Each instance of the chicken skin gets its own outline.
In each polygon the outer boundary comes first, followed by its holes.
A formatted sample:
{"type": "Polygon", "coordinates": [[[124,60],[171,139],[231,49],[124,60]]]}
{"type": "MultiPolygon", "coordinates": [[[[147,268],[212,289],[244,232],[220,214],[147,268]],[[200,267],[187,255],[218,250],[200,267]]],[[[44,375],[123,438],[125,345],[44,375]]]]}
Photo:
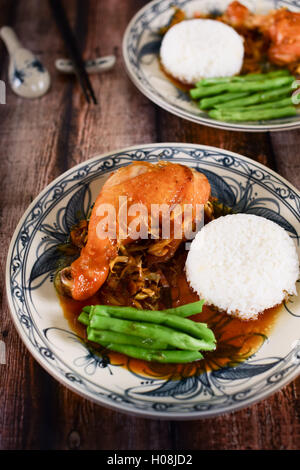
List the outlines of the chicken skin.
{"type": "Polygon", "coordinates": [[[249,29],[258,29],[270,42],[268,50],[268,56],[271,63],[281,66],[299,62],[300,58],[300,13],[290,11],[284,8],[273,10],[268,14],[264,15],[256,14],[251,13],[249,9],[236,0],[229,4],[221,19],[235,28],[245,27],[249,29]]]}
{"type": "Polygon", "coordinates": [[[267,16],[265,24],[261,23],[260,30],[267,35],[271,41],[271,45],[268,51],[269,60],[276,65],[284,65],[300,61],[300,13],[292,12],[284,9],[280,9],[267,16]]]}
{"type": "MultiPolygon", "coordinates": [[[[132,242],[136,239],[130,227],[137,217],[133,210],[136,204],[142,205],[146,210],[146,217],[139,217],[135,228],[141,231],[143,224],[146,224],[147,236],[149,232],[149,215],[153,204],[159,205],[164,204],[170,212],[173,208],[189,204],[191,208],[190,217],[193,223],[197,217],[196,205],[205,205],[210,195],[210,184],[204,175],[186,166],[167,162],[159,162],[155,164],[144,162],[137,162],[121,168],[111,175],[104,185],[97,198],[90,217],[86,245],[82,248],[80,256],[72,264],[68,273],[69,293],[74,300],[83,300],[87,299],[97,292],[105,281],[109,273],[110,263],[117,255],[121,243],[125,245],[132,242]],[[114,207],[116,216],[113,225],[116,230],[113,235],[108,228],[109,222],[106,207],[114,207]],[[126,228],[120,218],[121,209],[126,216],[126,228]],[[126,200],[126,208],[124,213],[122,205],[126,200]]],[[[172,256],[181,242],[184,238],[183,223],[179,239],[173,239],[176,216],[176,210],[171,217],[171,224],[169,250],[168,256],[172,256]]],[[[158,243],[162,240],[156,239],[153,244],[158,243]]],[[[60,280],[65,279],[65,272],[60,280]]],[[[166,252],[162,258],[166,259],[166,252]]]]}

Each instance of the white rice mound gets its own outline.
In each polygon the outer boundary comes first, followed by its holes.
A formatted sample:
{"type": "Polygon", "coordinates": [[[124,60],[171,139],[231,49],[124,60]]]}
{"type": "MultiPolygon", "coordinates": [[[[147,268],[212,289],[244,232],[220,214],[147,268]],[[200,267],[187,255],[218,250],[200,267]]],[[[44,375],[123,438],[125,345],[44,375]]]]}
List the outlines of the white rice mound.
{"type": "Polygon", "coordinates": [[[244,51],[243,39],[233,28],[219,21],[206,19],[193,19],[183,21],[175,25],[169,29],[163,38],[160,51],[161,62],[166,71],[174,77],[184,83],[190,84],[194,84],[202,78],[232,76],[239,73],[241,69],[243,61],[244,51]]]}
{"type": "Polygon", "coordinates": [[[297,295],[295,284],[299,276],[299,262],[295,244],[284,229],[275,223],[263,217],[247,214],[235,214],[221,217],[210,222],[199,231],[191,244],[185,267],[187,279],[193,289],[206,304],[215,306],[219,309],[244,320],[255,319],[264,310],[280,304],[289,295],[297,295]]]}

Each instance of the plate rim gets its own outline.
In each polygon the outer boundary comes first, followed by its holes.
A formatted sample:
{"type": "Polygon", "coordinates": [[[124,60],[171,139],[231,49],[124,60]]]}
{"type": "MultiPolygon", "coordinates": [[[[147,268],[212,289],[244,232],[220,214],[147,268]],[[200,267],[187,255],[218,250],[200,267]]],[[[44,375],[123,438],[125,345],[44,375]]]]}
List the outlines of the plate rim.
{"type": "Polygon", "coordinates": [[[118,154],[140,149],[166,147],[179,147],[194,148],[198,150],[207,150],[221,152],[230,156],[239,158],[249,163],[254,163],[263,169],[268,171],[278,178],[290,188],[300,199],[300,191],[287,180],[276,172],[261,163],[241,154],[217,147],[200,144],[196,144],[180,142],[163,142],[161,143],[155,143],[139,144],[110,151],[101,153],[95,153],[90,158],[75,165],[64,172],[49,183],[34,199],[26,209],[20,218],[11,238],[7,256],[5,273],[6,293],[10,316],[21,340],[29,352],[42,368],[53,378],[76,394],[98,405],[127,414],[151,419],[172,420],[193,420],[209,418],[234,412],[248,407],[262,401],[277,392],[290,383],[300,375],[300,367],[296,367],[294,372],[287,379],[283,379],[278,386],[275,385],[272,389],[251,398],[245,402],[235,404],[228,409],[224,409],[189,412],[177,412],[171,413],[163,411],[134,409],[128,407],[120,403],[113,403],[106,398],[101,396],[97,398],[88,391],[83,392],[64,377],[59,374],[54,368],[48,365],[47,361],[43,361],[43,356],[39,355],[30,342],[28,338],[23,332],[21,326],[16,317],[9,285],[10,277],[10,262],[15,242],[17,238],[24,221],[38,201],[50,189],[76,169],[80,169],[83,165],[88,165],[100,159],[118,154]]]}
{"type": "Polygon", "coordinates": [[[276,132],[292,130],[300,128],[300,115],[299,117],[299,121],[293,123],[279,124],[274,124],[250,125],[252,124],[243,125],[236,123],[231,123],[215,120],[211,120],[204,117],[198,117],[191,115],[188,111],[180,110],[174,105],[160,98],[150,90],[146,89],[136,76],[130,64],[127,52],[127,42],[132,26],[136,22],[136,18],[161,0],[152,0],[136,12],[129,22],[123,35],[122,46],[122,54],[126,72],[132,82],[140,92],[156,105],[176,116],[194,123],[222,130],[226,130],[240,132],[276,132]]]}

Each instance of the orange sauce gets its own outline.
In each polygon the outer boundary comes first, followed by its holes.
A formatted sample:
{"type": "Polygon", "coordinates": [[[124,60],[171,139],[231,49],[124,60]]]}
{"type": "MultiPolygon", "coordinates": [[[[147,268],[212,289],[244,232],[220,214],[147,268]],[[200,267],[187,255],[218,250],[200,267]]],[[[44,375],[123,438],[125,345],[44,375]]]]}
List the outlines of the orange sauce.
{"type": "MultiPolygon", "coordinates": [[[[128,357],[119,353],[105,350],[101,347],[91,342],[92,347],[108,356],[111,364],[123,366],[137,374],[157,378],[176,379],[198,375],[206,371],[216,370],[223,367],[230,367],[235,366],[244,361],[258,350],[269,335],[276,321],[281,306],[279,306],[266,310],[260,314],[257,320],[244,321],[208,306],[204,306],[202,312],[190,318],[196,321],[207,323],[214,333],[217,341],[217,346],[215,351],[204,353],[204,360],[186,364],[168,364],[152,363],[128,357]]],[[[79,302],[67,297],[60,296],[60,301],[64,314],[68,321],[72,330],[78,334],[85,342],[86,338],[86,327],[76,320],[85,305],[100,304],[109,304],[101,290],[96,295],[85,301],[79,302]]],[[[172,273],[171,290],[173,307],[199,300],[198,296],[190,288],[186,280],[183,269],[183,264],[185,257],[180,256],[179,261],[179,269],[172,273]]]]}

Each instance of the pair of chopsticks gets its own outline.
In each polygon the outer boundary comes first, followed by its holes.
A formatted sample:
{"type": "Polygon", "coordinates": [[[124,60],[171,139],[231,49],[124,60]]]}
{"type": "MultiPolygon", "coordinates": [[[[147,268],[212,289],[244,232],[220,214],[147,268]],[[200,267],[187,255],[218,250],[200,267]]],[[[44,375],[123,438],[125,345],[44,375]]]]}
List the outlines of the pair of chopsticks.
{"type": "Polygon", "coordinates": [[[53,13],[54,18],[62,36],[69,54],[74,66],[75,72],[86,99],[89,104],[91,100],[95,104],[97,104],[97,100],[96,98],[83,62],[82,58],[77,45],[75,37],[71,29],[64,9],[62,4],[60,0],[48,0],[53,13]]]}

